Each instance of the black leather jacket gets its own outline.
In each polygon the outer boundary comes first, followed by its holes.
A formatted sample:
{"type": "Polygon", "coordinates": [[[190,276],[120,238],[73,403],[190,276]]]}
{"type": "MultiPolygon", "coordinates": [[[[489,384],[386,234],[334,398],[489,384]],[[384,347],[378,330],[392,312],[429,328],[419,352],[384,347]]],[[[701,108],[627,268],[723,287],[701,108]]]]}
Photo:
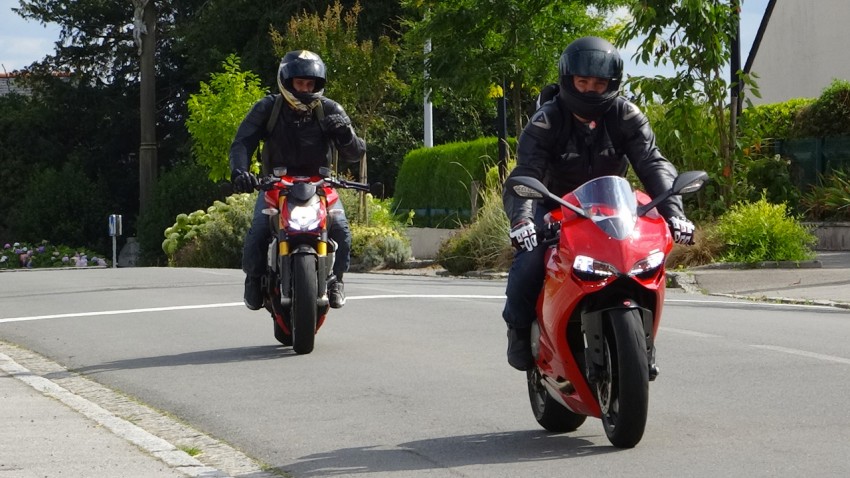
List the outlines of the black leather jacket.
{"type": "MultiPolygon", "coordinates": [[[[319,168],[330,164],[330,139],[322,130],[315,113],[301,113],[288,106],[285,100],[281,107],[279,115],[271,134],[267,134],[267,125],[273,110],[275,99],[278,95],[268,95],[257,102],[243,120],[231,145],[229,156],[231,171],[238,170],[249,171],[250,160],[262,139],[266,150],[262,167],[263,174],[269,174],[274,167],[286,166],[290,175],[316,175],[319,168]]],[[[357,162],[365,152],[365,142],[355,135],[352,128],[352,139],[346,144],[336,144],[340,159],[347,162],[357,162]]],[[[323,115],[340,114],[347,117],[345,111],[338,103],[326,98],[322,98],[323,115]]]]}
{"type": "MultiPolygon", "coordinates": [[[[576,119],[557,98],[542,105],[527,124],[519,139],[516,166],[510,176],[531,176],[541,181],[555,195],[562,196],[590,179],[607,175],[625,176],[629,163],[649,195],[653,197],[669,189],[677,175],[676,169],[660,152],[655,144],[655,137],[644,114],[632,103],[620,96],[593,128],[576,119]]],[[[504,208],[512,225],[524,219],[533,220],[533,201],[514,197],[505,191],[503,195],[504,208]]],[[[681,199],[675,195],[657,207],[663,217],[684,216],[681,199]]]]}

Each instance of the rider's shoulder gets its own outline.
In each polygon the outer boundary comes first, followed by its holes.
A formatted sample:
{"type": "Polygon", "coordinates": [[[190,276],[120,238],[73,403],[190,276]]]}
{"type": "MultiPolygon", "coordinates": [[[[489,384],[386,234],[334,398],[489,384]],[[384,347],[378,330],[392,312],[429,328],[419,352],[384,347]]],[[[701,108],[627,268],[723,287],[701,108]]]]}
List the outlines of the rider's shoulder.
{"type": "Polygon", "coordinates": [[[531,117],[526,127],[527,131],[539,134],[555,134],[559,132],[561,126],[564,122],[563,118],[563,114],[559,106],[557,101],[550,101],[541,105],[531,117]]]}
{"type": "Polygon", "coordinates": [[[633,130],[639,128],[648,121],[646,117],[639,107],[624,97],[621,96],[616,98],[612,106],[607,113],[608,118],[617,122],[624,130],[633,130]]]}
{"type": "Polygon", "coordinates": [[[340,104],[333,100],[325,97],[321,98],[322,105],[325,115],[332,114],[346,114],[344,108],[340,104]]]}

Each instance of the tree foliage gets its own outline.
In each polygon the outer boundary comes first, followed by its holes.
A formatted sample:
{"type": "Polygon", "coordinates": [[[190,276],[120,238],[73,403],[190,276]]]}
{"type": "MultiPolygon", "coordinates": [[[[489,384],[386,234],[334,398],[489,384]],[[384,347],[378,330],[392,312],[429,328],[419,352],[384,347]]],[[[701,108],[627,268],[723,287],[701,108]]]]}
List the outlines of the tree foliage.
{"type": "MultiPolygon", "coordinates": [[[[730,137],[729,116],[727,110],[729,83],[721,75],[731,56],[731,46],[736,32],[738,15],[737,0],[641,0],[631,2],[629,8],[630,18],[618,35],[616,44],[622,46],[634,39],[643,38],[634,56],[644,64],[672,66],[676,72],[673,77],[631,77],[628,81],[639,100],[652,101],[656,99],[668,108],[667,112],[679,125],[673,132],[679,140],[694,145],[685,149],[699,150],[698,156],[680,157],[687,169],[706,169],[722,185],[721,200],[728,205],[734,203],[737,196],[736,173],[736,157],[741,154],[735,147],[735,139],[730,137]],[[703,122],[699,116],[705,114],[704,104],[707,108],[713,123],[710,129],[694,127],[703,122]]],[[[754,95],[758,94],[755,83],[751,77],[738,72],[738,81],[749,86],[754,95]]]]}
{"type": "MultiPolygon", "coordinates": [[[[210,83],[202,82],[199,93],[190,96],[188,101],[189,117],[186,121],[186,126],[193,139],[192,152],[197,162],[207,168],[212,181],[228,180],[230,176],[228,156],[230,145],[242,120],[254,104],[266,94],[261,86],[259,77],[251,72],[241,71],[239,59],[234,55],[230,55],[222,65],[224,72],[210,74],[210,83]]],[[[257,168],[256,162],[253,167],[257,168]]]]}
{"type": "Polygon", "coordinates": [[[514,116],[514,129],[518,137],[522,127],[522,107],[523,91],[530,101],[543,85],[557,78],[557,62],[562,51],[574,39],[587,35],[612,36],[614,32],[606,23],[606,12],[624,2],[615,0],[588,1],[528,0],[495,0],[484,2],[476,0],[459,0],[452,2],[433,0],[408,0],[403,3],[415,13],[406,40],[414,50],[422,53],[427,74],[423,88],[432,90],[435,103],[439,103],[447,90],[455,90],[486,99],[493,85],[504,85],[508,88],[514,116]],[[424,52],[423,48],[430,40],[430,51],[424,52]]]}
{"type": "Polygon", "coordinates": [[[397,77],[393,68],[399,47],[386,36],[380,36],[377,41],[367,40],[358,41],[358,17],[363,12],[358,1],[348,12],[337,0],[333,5],[329,6],[323,16],[305,11],[292,17],[287,24],[285,34],[272,27],[271,36],[277,56],[282,56],[288,51],[304,49],[316,52],[321,56],[327,68],[327,81],[325,93],[343,106],[358,128],[358,132],[368,140],[373,125],[382,121],[382,112],[395,107],[393,103],[406,86],[397,77]]]}

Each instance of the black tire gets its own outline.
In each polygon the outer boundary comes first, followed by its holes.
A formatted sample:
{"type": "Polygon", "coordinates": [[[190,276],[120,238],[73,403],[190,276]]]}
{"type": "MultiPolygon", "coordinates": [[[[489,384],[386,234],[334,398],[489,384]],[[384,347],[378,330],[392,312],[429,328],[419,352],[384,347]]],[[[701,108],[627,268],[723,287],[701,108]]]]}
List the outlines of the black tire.
{"type": "Polygon", "coordinates": [[[560,433],[574,431],[585,422],[587,416],[574,413],[553,398],[543,384],[539,371],[535,369],[527,372],[527,381],[530,404],[536,420],[543,428],[551,432],[560,433]]]}
{"type": "Polygon", "coordinates": [[[292,340],[293,350],[298,354],[310,354],[314,347],[317,319],[317,308],[318,290],[316,257],[308,254],[298,254],[293,257],[292,268],[292,304],[291,308],[292,340]]]}
{"type": "Polygon", "coordinates": [[[606,371],[601,382],[596,388],[602,411],[602,420],[606,435],[613,445],[620,448],[632,448],[641,440],[646,426],[649,394],[648,387],[648,362],[645,335],[639,312],[633,309],[609,311],[603,341],[606,371]]]}

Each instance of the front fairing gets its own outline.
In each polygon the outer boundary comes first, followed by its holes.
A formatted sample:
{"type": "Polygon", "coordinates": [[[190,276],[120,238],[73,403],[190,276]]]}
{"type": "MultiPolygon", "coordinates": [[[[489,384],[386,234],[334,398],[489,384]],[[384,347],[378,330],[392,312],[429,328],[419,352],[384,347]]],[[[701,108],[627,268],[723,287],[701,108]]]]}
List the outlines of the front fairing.
{"type": "Polygon", "coordinates": [[[637,205],[649,203],[649,197],[642,192],[634,191],[624,178],[616,176],[604,176],[587,182],[565,197],[570,202],[578,206],[587,217],[582,217],[562,207],[560,242],[557,253],[575,277],[591,288],[603,286],[618,278],[629,277],[642,281],[647,275],[648,267],[661,265],[672,248],[672,239],[665,221],[654,209],[641,217],[637,213],[637,205]]]}

